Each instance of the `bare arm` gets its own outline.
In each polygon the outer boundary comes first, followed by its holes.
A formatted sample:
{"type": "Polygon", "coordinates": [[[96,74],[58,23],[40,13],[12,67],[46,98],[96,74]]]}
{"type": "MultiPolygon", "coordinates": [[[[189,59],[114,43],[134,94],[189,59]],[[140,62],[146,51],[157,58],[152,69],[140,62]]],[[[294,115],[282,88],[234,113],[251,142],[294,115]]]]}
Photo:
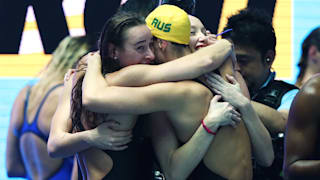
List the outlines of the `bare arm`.
{"type": "MultiPolygon", "coordinates": [[[[152,115],[152,140],[156,154],[160,163],[162,169],[165,175],[169,180],[174,179],[186,179],[203,158],[207,151],[211,143],[215,136],[208,133],[201,124],[196,131],[190,139],[190,140],[181,146],[180,145],[174,132],[173,128],[170,123],[166,118],[163,113],[157,113],[152,115]]],[[[207,115],[204,119],[204,122],[209,129],[213,132],[217,131],[219,126],[227,125],[231,125],[235,127],[238,122],[240,122],[240,114],[237,114],[230,104],[225,102],[217,102],[220,98],[219,96],[215,96],[212,100],[210,106],[209,111],[207,115]]]]}
{"type": "Polygon", "coordinates": [[[272,134],[276,134],[282,132],[284,132],[287,121],[288,116],[288,112],[284,111],[277,111],[277,110],[265,105],[258,102],[252,101],[251,102],[251,103],[254,109],[257,113],[261,120],[265,126],[269,131],[272,134]]]}
{"type": "Polygon", "coordinates": [[[50,156],[55,157],[67,157],[72,155],[78,152],[86,149],[90,147],[89,140],[90,135],[90,131],[86,131],[73,134],[71,132],[72,125],[71,123],[71,119],[69,118],[70,114],[70,110],[71,108],[70,103],[72,87],[72,80],[69,80],[65,85],[62,93],[60,97],[59,103],[51,123],[49,139],[48,138],[47,148],[50,156]]]}
{"type": "Polygon", "coordinates": [[[130,140],[131,132],[125,131],[116,132],[110,129],[109,125],[113,125],[109,123],[104,123],[93,129],[75,133],[70,133],[72,128],[70,116],[70,102],[72,86],[72,80],[69,80],[65,85],[63,92],[60,97],[60,101],[51,123],[51,127],[50,134],[47,146],[50,156],[55,157],[66,157],[89,148],[92,147],[97,147],[102,149],[117,150],[122,150],[128,147],[124,144],[127,144],[130,140]]]}
{"type": "Polygon", "coordinates": [[[231,76],[227,76],[228,80],[233,84],[231,84],[223,80],[223,78],[216,74],[212,74],[211,76],[206,76],[208,77],[208,81],[213,89],[216,93],[222,95],[225,101],[229,102],[230,104],[239,109],[240,113],[248,131],[253,149],[253,153],[257,160],[260,165],[265,166],[270,166],[274,159],[274,155],[271,138],[270,134],[261,121],[252,106],[249,99],[244,96],[241,92],[239,85],[235,79],[231,76]]]}
{"type": "Polygon", "coordinates": [[[23,122],[24,102],[27,88],[23,88],[25,89],[21,90],[15,101],[11,112],[10,121],[7,139],[6,152],[6,168],[8,177],[25,177],[26,175],[26,170],[24,166],[23,160],[20,153],[19,139],[17,136],[16,132],[20,129],[23,122]]]}
{"type": "Polygon", "coordinates": [[[298,89],[294,89],[289,91],[282,97],[280,107],[276,110],[272,108],[257,102],[252,102],[253,105],[256,111],[264,124],[271,134],[276,134],[276,135],[281,132],[282,134],[284,131],[285,127],[287,123],[288,116],[290,107],[294,98],[299,91],[298,89]]]}
{"type": "Polygon", "coordinates": [[[195,95],[200,93],[196,91],[199,88],[193,88],[195,83],[191,83],[187,86],[177,86],[181,82],[160,83],[142,87],[128,87],[110,86],[105,80],[100,71],[101,64],[98,59],[92,61],[88,61],[88,66],[82,87],[82,101],[84,106],[91,111],[101,113],[113,113],[136,114],[142,114],[160,111],[173,111],[180,106],[175,105],[179,102],[184,101],[185,97],[189,97],[190,94],[195,95]]]}
{"type": "Polygon", "coordinates": [[[200,126],[195,133],[188,142],[179,148],[180,145],[174,132],[173,128],[168,120],[161,118],[157,113],[156,118],[152,118],[152,141],[154,146],[155,152],[159,161],[161,168],[165,175],[168,180],[175,179],[186,179],[202,159],[206,152],[211,142],[214,138],[214,136],[208,133],[200,126]]]}
{"type": "MultiPolygon", "coordinates": [[[[214,44],[203,48],[194,53],[166,63],[159,65],[134,65],[126,67],[117,72],[109,74],[106,78],[109,85],[124,86],[143,86],[152,84],[157,83],[171,81],[176,81],[189,79],[193,79],[205,73],[216,69],[221,66],[230,54],[233,53],[233,49],[232,45],[229,41],[225,40],[219,40],[214,44]]],[[[91,80],[86,82],[92,84],[88,86],[94,87],[95,83],[93,77],[91,80]]],[[[95,58],[101,61],[99,55],[95,54],[94,56],[89,57],[90,59],[95,58]]]]}
{"type": "Polygon", "coordinates": [[[272,165],[274,158],[274,153],[270,134],[264,125],[259,118],[257,114],[251,104],[249,100],[248,102],[244,104],[239,109],[246,126],[248,130],[251,142],[253,149],[253,154],[259,164],[267,167],[272,165]]]}
{"type": "Polygon", "coordinates": [[[285,175],[288,179],[292,180],[299,179],[319,179],[320,177],[319,143],[319,122],[320,114],[319,110],[320,94],[319,87],[320,89],[320,79],[318,75],[317,78],[310,80],[303,88],[298,94],[295,98],[289,113],[289,118],[286,131],[285,144],[285,152],[284,169],[285,175]]]}

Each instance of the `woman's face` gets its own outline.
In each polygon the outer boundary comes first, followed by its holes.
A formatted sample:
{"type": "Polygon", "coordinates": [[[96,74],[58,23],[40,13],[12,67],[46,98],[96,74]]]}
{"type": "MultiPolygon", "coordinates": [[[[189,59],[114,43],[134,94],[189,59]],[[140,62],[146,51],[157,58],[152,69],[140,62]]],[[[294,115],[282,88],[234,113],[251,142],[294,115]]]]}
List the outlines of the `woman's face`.
{"type": "Polygon", "coordinates": [[[148,64],[153,61],[155,57],[153,51],[152,44],[153,40],[152,39],[152,35],[149,29],[146,25],[138,25],[140,26],[135,26],[128,29],[124,32],[124,36],[125,36],[124,40],[123,47],[117,47],[116,50],[116,54],[120,62],[120,66],[123,67],[136,64],[148,64]]]}
{"type": "Polygon", "coordinates": [[[204,26],[201,21],[197,18],[193,16],[189,15],[189,19],[191,24],[190,43],[189,44],[192,50],[193,51],[194,51],[202,47],[205,44],[200,40],[206,36],[206,30],[204,26]]]}

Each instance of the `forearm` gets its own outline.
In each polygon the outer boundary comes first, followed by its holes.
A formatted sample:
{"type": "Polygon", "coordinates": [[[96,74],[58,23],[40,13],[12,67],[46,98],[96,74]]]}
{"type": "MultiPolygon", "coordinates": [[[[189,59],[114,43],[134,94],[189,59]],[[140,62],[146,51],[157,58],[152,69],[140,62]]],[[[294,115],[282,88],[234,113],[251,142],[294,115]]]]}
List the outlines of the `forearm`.
{"type": "Polygon", "coordinates": [[[26,177],[26,171],[24,167],[25,166],[18,165],[15,163],[11,165],[6,164],[8,165],[6,165],[7,176],[10,177],[26,177]]]}
{"type": "Polygon", "coordinates": [[[288,166],[285,170],[286,173],[285,173],[289,180],[294,180],[303,179],[314,180],[319,179],[320,175],[320,160],[298,160],[288,166]]]}
{"type": "Polygon", "coordinates": [[[51,157],[60,158],[62,158],[74,155],[75,153],[80,152],[89,148],[90,148],[92,143],[91,134],[90,129],[85,131],[74,133],[60,132],[57,135],[51,134],[47,145],[48,152],[51,157]]]}
{"type": "Polygon", "coordinates": [[[20,153],[20,152],[16,150],[8,151],[8,147],[7,149],[6,156],[6,169],[8,177],[26,177],[26,170],[24,166],[24,164],[21,158],[20,153]]]}
{"type": "Polygon", "coordinates": [[[48,153],[52,157],[65,157],[70,156],[76,153],[86,149],[90,147],[88,142],[90,139],[91,131],[85,131],[77,133],[72,134],[72,123],[70,117],[71,105],[70,98],[71,100],[72,83],[73,79],[65,83],[64,89],[60,97],[59,104],[53,117],[51,121],[50,132],[49,138],[47,144],[48,153]]]}
{"type": "Polygon", "coordinates": [[[112,75],[106,77],[109,85],[120,86],[143,86],[152,84],[156,83],[172,81],[179,81],[189,79],[193,79],[202,75],[206,73],[214,70],[221,66],[224,62],[230,55],[232,51],[232,44],[226,40],[221,40],[216,43],[212,45],[205,47],[194,53],[169,62],[159,65],[134,65],[126,68],[112,75]]]}
{"type": "Polygon", "coordinates": [[[174,180],[179,179],[187,179],[187,178],[196,167],[203,158],[205,155],[211,143],[214,138],[214,135],[210,134],[200,125],[196,132],[195,133],[187,143],[186,143],[175,151],[173,153],[170,159],[169,164],[170,164],[167,169],[167,172],[165,172],[166,176],[169,180],[174,179],[174,180]]]}
{"type": "Polygon", "coordinates": [[[272,134],[276,134],[282,132],[284,132],[286,123],[286,120],[282,114],[276,110],[270,107],[260,103],[253,101],[251,101],[253,107],[257,113],[261,120],[265,126],[269,131],[272,134]]]}
{"type": "Polygon", "coordinates": [[[90,108],[99,98],[99,94],[104,92],[104,90],[108,85],[101,73],[101,68],[97,61],[90,61],[88,64],[87,70],[84,77],[82,87],[82,104],[87,108],[90,110],[90,108]]]}
{"type": "Polygon", "coordinates": [[[20,154],[19,147],[18,142],[15,147],[11,148],[10,146],[9,148],[7,143],[6,156],[6,169],[8,177],[25,177],[26,175],[26,171],[22,158],[20,154]]]}
{"type": "Polygon", "coordinates": [[[260,165],[265,166],[270,166],[272,163],[274,159],[274,155],[271,137],[268,131],[260,120],[258,116],[250,103],[250,101],[240,108],[241,115],[249,134],[252,146],[254,156],[260,165]]]}

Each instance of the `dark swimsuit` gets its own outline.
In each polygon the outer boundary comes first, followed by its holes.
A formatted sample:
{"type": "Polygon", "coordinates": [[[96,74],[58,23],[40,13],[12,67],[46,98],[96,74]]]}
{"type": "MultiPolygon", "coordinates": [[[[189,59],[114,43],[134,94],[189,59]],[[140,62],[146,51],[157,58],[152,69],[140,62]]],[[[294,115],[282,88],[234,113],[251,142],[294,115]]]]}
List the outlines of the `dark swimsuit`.
{"type": "Polygon", "coordinates": [[[133,140],[128,144],[128,148],[122,151],[115,151],[105,150],[103,151],[112,158],[113,162],[113,166],[111,170],[102,180],[148,180],[152,179],[153,157],[154,159],[153,152],[151,142],[149,138],[144,138],[144,129],[145,119],[143,119],[143,116],[139,116],[139,119],[136,124],[133,131],[133,140]]]}
{"type": "MultiPolygon", "coordinates": [[[[27,114],[27,110],[31,87],[28,89],[24,106],[24,121],[22,127],[18,132],[18,138],[19,138],[25,133],[32,133],[36,135],[41,138],[44,142],[48,142],[48,136],[47,136],[41,132],[38,126],[38,117],[42,107],[45,101],[51,92],[58,87],[63,86],[63,84],[58,84],[50,89],[45,96],[41,102],[39,106],[33,121],[30,125],[28,122],[27,114]]],[[[61,166],[49,179],[50,180],[70,180],[73,166],[73,157],[71,157],[63,160],[63,164],[61,166]]],[[[31,178],[27,173],[27,179],[31,179],[31,178]]]]}
{"type": "Polygon", "coordinates": [[[199,164],[194,170],[189,177],[189,180],[204,180],[208,179],[213,180],[226,180],[225,178],[221,177],[222,176],[216,174],[206,167],[206,166],[202,160],[199,164]]]}
{"type": "MultiPolygon", "coordinates": [[[[214,180],[226,180],[226,179],[217,174],[213,172],[209,169],[207,167],[202,160],[194,170],[189,177],[189,180],[203,180],[207,179],[214,180]]],[[[215,94],[208,86],[199,80],[197,79],[195,79],[195,81],[203,85],[209,89],[213,94],[215,94]]],[[[220,75],[220,72],[217,70],[216,70],[213,72],[220,75]]]]}

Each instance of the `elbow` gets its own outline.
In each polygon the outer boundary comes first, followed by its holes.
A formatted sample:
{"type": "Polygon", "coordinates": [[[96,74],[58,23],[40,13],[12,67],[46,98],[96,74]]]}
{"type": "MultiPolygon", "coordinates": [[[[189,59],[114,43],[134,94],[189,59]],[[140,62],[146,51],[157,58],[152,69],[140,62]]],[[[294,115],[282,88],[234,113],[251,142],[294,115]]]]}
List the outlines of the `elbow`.
{"type": "Polygon", "coordinates": [[[55,144],[56,143],[51,142],[53,141],[48,141],[47,146],[48,155],[53,158],[56,158],[57,156],[57,148],[55,144]]]}
{"type": "Polygon", "coordinates": [[[268,157],[265,161],[264,167],[265,165],[265,167],[269,167],[273,164],[274,158],[274,154],[273,153],[269,156],[271,157],[268,157]]]}
{"type": "MultiPolygon", "coordinates": [[[[82,105],[85,109],[90,111],[100,113],[98,112],[105,113],[105,109],[101,111],[100,105],[98,104],[100,104],[99,95],[97,94],[93,95],[94,94],[90,95],[82,95],[82,105]]],[[[105,102],[103,107],[108,107],[109,104],[105,102]]]]}
{"type": "Polygon", "coordinates": [[[270,146],[271,147],[269,151],[266,152],[268,152],[267,154],[264,163],[265,161],[264,166],[266,167],[270,167],[273,163],[275,158],[273,149],[272,142],[270,146]]]}
{"type": "Polygon", "coordinates": [[[264,146],[263,150],[259,151],[255,151],[254,155],[256,158],[258,164],[264,167],[270,167],[273,163],[275,156],[274,157],[274,152],[273,147],[271,142],[270,141],[270,145],[266,146],[264,146]]]}
{"type": "Polygon", "coordinates": [[[272,149],[270,152],[269,150],[267,154],[266,152],[266,155],[258,162],[261,166],[265,167],[269,167],[273,164],[274,158],[274,153],[272,149]]]}
{"type": "Polygon", "coordinates": [[[90,108],[92,107],[95,101],[95,96],[93,94],[95,93],[85,93],[85,90],[82,95],[82,103],[83,107],[84,107],[89,110],[91,110],[90,108]]]}
{"type": "Polygon", "coordinates": [[[47,147],[48,155],[53,158],[57,158],[61,157],[60,152],[62,148],[61,147],[58,143],[57,140],[55,140],[51,138],[51,139],[49,138],[47,145],[47,147]]]}

